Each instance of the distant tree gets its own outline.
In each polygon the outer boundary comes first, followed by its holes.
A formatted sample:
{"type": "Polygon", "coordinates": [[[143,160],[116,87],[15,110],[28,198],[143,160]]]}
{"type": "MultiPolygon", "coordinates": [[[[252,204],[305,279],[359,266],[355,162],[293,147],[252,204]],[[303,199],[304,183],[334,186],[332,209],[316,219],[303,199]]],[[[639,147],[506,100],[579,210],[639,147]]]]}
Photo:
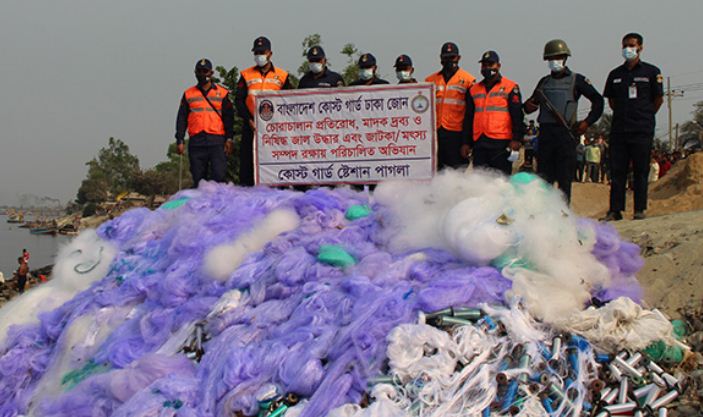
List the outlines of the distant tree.
{"type": "Polygon", "coordinates": [[[177,190],[177,177],[175,180],[175,187],[172,186],[174,182],[167,173],[157,171],[155,167],[150,169],[137,173],[133,179],[132,184],[132,189],[138,193],[146,196],[163,195],[173,194],[177,190]]]}
{"type": "Polygon", "coordinates": [[[685,138],[693,137],[694,138],[703,139],[703,101],[694,104],[694,110],[692,113],[693,117],[692,120],[685,122],[681,127],[680,131],[680,135],[685,138]]]}
{"type": "MultiPolygon", "coordinates": [[[[235,110],[234,123],[234,150],[231,156],[228,158],[226,179],[234,183],[238,183],[239,179],[239,154],[241,147],[241,139],[243,119],[238,116],[235,110]]],[[[235,66],[228,70],[222,66],[216,66],[216,73],[220,76],[213,78],[215,82],[219,83],[229,90],[229,97],[233,105],[237,88],[237,82],[239,78],[239,72],[237,67],[235,66]]],[[[189,173],[186,177],[190,178],[189,173]]]]}
{"type": "Polygon", "coordinates": [[[346,85],[348,85],[352,82],[358,79],[359,69],[357,63],[358,59],[360,55],[358,50],[353,43],[349,43],[344,45],[344,46],[340,52],[347,57],[347,63],[346,67],[342,70],[341,74],[344,80],[346,85]]]}
{"type": "Polygon", "coordinates": [[[89,168],[87,176],[79,188],[76,201],[81,204],[88,202],[102,202],[108,198],[108,193],[115,195],[129,190],[132,180],[140,171],[138,158],[130,153],[128,146],[119,139],[109,137],[108,146],[100,149],[97,157],[86,163],[89,168]]]}
{"type": "Polygon", "coordinates": [[[76,201],[79,205],[83,205],[89,202],[102,202],[107,200],[109,196],[109,181],[106,174],[100,167],[96,159],[94,159],[85,164],[89,167],[87,176],[82,182],[77,193],[76,201]]]}
{"type": "Polygon", "coordinates": [[[135,173],[139,172],[139,161],[137,157],[129,152],[129,148],[122,140],[109,137],[108,146],[99,150],[97,161],[97,168],[105,173],[110,184],[109,189],[114,195],[128,190],[131,179],[135,173]]]}
{"type": "Polygon", "coordinates": [[[653,149],[657,151],[667,151],[669,150],[669,146],[668,142],[665,142],[659,138],[655,138],[653,141],[653,149]]]}
{"type": "Polygon", "coordinates": [[[291,85],[293,89],[297,89],[299,85],[300,78],[299,78],[295,75],[291,73],[289,73],[288,78],[291,85]]]}
{"type": "Polygon", "coordinates": [[[176,144],[174,143],[168,147],[167,154],[167,160],[159,163],[152,169],[163,178],[162,182],[165,189],[159,194],[172,194],[178,191],[178,185],[179,175],[182,175],[182,189],[190,188],[192,185],[188,159],[186,155],[177,155],[176,144]]]}
{"type": "Polygon", "coordinates": [[[85,205],[81,213],[82,217],[87,217],[92,216],[97,213],[96,212],[96,202],[91,201],[86,204],[85,205]]]}

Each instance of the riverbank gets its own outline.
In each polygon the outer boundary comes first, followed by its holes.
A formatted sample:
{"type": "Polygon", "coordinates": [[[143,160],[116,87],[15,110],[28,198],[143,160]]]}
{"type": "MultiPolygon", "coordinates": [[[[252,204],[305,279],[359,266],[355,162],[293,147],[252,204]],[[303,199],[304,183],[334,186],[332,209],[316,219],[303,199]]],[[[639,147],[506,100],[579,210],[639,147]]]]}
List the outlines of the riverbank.
{"type": "Polygon", "coordinates": [[[14,224],[6,223],[5,216],[0,216],[0,270],[7,279],[11,278],[13,273],[18,267],[17,259],[22,253],[22,249],[27,249],[30,253],[30,259],[29,263],[30,269],[51,265],[54,263],[54,258],[60,246],[66,242],[70,241],[70,237],[61,235],[36,235],[30,234],[28,229],[20,228],[18,224],[14,224]]]}

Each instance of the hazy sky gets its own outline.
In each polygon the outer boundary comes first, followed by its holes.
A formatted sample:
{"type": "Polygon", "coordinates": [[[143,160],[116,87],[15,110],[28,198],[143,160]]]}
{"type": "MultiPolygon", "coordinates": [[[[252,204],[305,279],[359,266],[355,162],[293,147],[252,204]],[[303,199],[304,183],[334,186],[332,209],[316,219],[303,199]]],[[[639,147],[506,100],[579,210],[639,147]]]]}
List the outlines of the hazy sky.
{"type": "MultiPolygon", "coordinates": [[[[333,69],[341,69],[346,62],[338,52],[347,41],[376,56],[382,75],[395,82],[392,63],[401,52],[412,56],[419,79],[438,68],[439,47],[448,39],[459,44],[464,68],[477,75],[480,55],[489,48],[500,52],[504,74],[519,83],[528,94],[547,69],[540,56],[546,40],[563,37],[573,52],[569,67],[588,76],[601,91],[608,72],[621,62],[619,41],[624,33],[635,30],[645,36],[644,60],[659,66],[675,86],[703,82],[703,56],[701,52],[703,0],[609,0],[570,1],[542,0],[478,1],[356,0],[270,1],[118,0],[3,0],[0,10],[0,203],[13,204],[20,192],[71,200],[86,172],[85,164],[112,135],[125,141],[145,169],[164,159],[168,143],[173,140],[176,110],[183,90],[193,83],[193,66],[198,57],[209,57],[216,65],[246,67],[253,65],[250,47],[255,36],[266,35],[273,41],[274,63],[294,73],[301,61],[301,40],[310,33],[320,33],[333,69]]],[[[674,102],[674,121],[688,120],[695,100],[703,100],[700,90],[674,102]]],[[[665,106],[658,116],[658,135],[667,131],[665,106]]]]}

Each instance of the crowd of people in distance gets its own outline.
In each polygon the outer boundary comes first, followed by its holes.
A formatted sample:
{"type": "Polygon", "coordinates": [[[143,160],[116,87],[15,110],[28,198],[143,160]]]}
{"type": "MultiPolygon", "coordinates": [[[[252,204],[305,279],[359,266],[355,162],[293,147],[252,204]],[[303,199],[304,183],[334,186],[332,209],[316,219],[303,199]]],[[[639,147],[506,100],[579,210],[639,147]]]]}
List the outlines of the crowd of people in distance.
{"type": "MultiPolygon", "coordinates": [[[[579,142],[576,146],[577,165],[574,174],[574,181],[582,183],[591,183],[610,184],[609,149],[607,140],[601,135],[594,137],[588,137],[582,135],[579,142]]],[[[653,183],[666,175],[677,162],[688,157],[694,151],[686,150],[669,151],[662,149],[654,149],[652,152],[648,182],[653,183]]],[[[524,154],[524,162],[520,165],[519,170],[524,171],[536,172],[536,150],[539,145],[539,126],[531,119],[525,129],[524,154]]],[[[627,189],[633,190],[631,166],[628,174],[627,189]]]]}

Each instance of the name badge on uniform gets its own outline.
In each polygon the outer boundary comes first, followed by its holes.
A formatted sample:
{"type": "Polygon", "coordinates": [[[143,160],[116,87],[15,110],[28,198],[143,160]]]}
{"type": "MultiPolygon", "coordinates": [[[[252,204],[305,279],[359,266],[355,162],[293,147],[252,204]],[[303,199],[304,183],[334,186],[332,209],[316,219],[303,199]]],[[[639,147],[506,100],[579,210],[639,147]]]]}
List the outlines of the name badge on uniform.
{"type": "Polygon", "coordinates": [[[637,99],[637,86],[633,84],[629,86],[628,91],[628,98],[631,99],[637,99]]]}

